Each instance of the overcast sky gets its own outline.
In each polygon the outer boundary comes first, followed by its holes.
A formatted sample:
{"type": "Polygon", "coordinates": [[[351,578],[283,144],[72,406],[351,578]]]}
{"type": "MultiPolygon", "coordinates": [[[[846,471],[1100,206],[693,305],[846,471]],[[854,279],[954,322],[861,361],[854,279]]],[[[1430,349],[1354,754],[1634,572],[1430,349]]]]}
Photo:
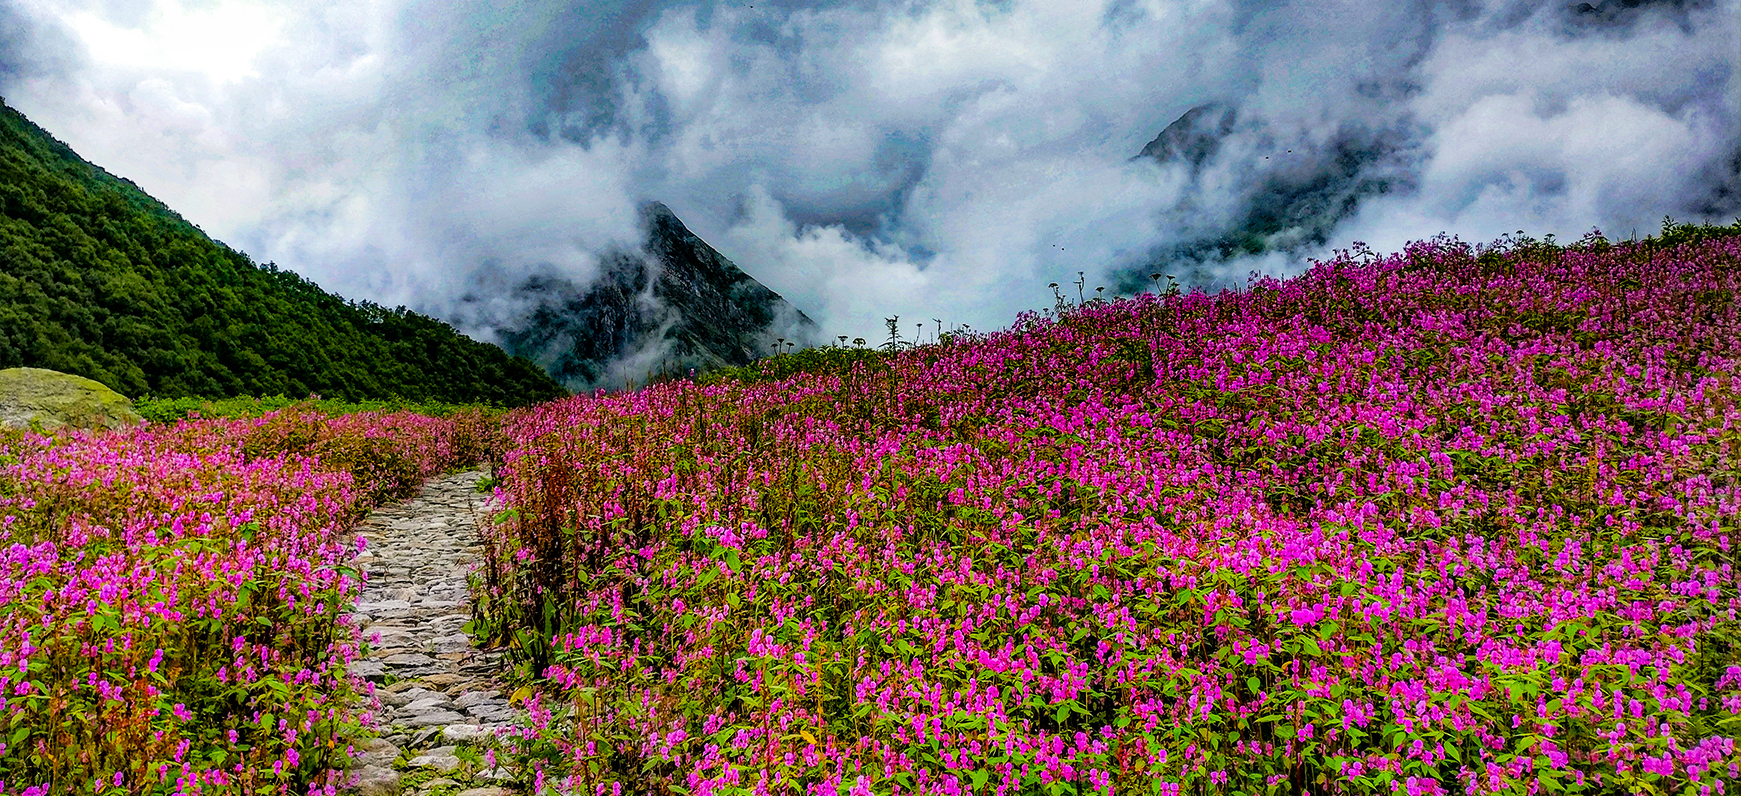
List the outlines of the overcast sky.
{"type": "Polygon", "coordinates": [[[551,268],[584,280],[602,251],[637,244],[636,204],[663,200],[702,238],[835,333],[878,338],[886,315],[1002,328],[1020,311],[1050,305],[1049,281],[1107,284],[1159,247],[1231,229],[1277,178],[1307,185],[1353,143],[1376,155],[1353,168],[1390,190],[1362,196],[1325,245],[1227,264],[1219,273],[1284,272],[1360,239],[1385,252],[1444,231],[1474,243],[1519,230],[1574,240],[1594,227],[1617,237],[1657,231],[1663,216],[1728,223],[1740,215],[1741,0],[1613,0],[1592,6],[1524,1],[991,0],[948,2],[476,2],[381,0],[0,0],[0,96],[90,160],[138,184],[220,240],[345,295],[447,316],[480,337],[508,319],[463,315],[459,295],[499,286],[502,275],[551,268]],[[1131,158],[1185,110],[1211,101],[1238,109],[1239,126],[1201,169],[1131,158]]]}

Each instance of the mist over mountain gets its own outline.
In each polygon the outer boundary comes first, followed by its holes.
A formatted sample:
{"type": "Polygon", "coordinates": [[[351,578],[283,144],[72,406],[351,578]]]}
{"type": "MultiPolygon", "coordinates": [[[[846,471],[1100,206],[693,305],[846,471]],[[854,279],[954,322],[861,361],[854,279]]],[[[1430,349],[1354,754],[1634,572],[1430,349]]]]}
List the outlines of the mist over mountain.
{"type": "Polygon", "coordinates": [[[1418,187],[1408,166],[1421,146],[1418,132],[1402,127],[1375,130],[1356,123],[1340,127],[1319,147],[1283,148],[1261,119],[1241,125],[1238,108],[1212,102],[1188,110],[1168,126],[1136,156],[1164,167],[1177,166],[1187,169],[1187,181],[1176,213],[1194,212],[1203,192],[1215,189],[1205,185],[1204,169],[1222,150],[1223,142],[1240,132],[1254,142],[1255,159],[1271,163],[1241,191],[1244,197],[1222,224],[1181,227],[1180,238],[1151,248],[1143,259],[1113,276],[1120,292],[1136,292],[1148,287],[1156,268],[1196,285],[1213,280],[1203,275],[1241,257],[1277,252],[1296,255],[1316,251],[1330,241],[1338,226],[1358,213],[1364,200],[1397,191],[1408,192],[1418,187]]]}
{"type": "MultiPolygon", "coordinates": [[[[1728,223],[1741,209],[1741,0],[1433,0],[1393,4],[1340,0],[1103,0],[1086,4],[1036,0],[766,0],[528,0],[524,2],[361,0],[0,0],[0,93],[95,160],[135,181],[217,237],[346,295],[438,316],[479,339],[525,328],[538,301],[583,303],[595,279],[618,279],[613,253],[643,249],[642,204],[663,201],[695,236],[817,322],[820,334],[879,338],[887,316],[994,328],[1051,302],[1048,281],[1134,289],[1159,269],[1206,287],[1242,282],[1251,270],[1284,276],[1359,240],[1383,251],[1442,233],[1483,241],[1520,230],[1574,240],[1596,227],[1613,237],[1656,228],[1663,218],[1728,223]]],[[[556,361],[560,335],[535,332],[524,349],[556,361]]],[[[575,377],[592,384],[609,370],[586,366],[575,377]]]]}
{"type": "MultiPolygon", "coordinates": [[[[531,307],[519,320],[496,332],[507,351],[537,363],[571,390],[616,389],[662,376],[679,376],[723,367],[740,366],[773,353],[775,344],[789,341],[800,347],[814,344],[818,327],[808,316],[744,272],[687,229],[667,206],[654,202],[640,208],[647,241],[639,251],[612,250],[601,260],[599,274],[587,284],[546,272],[528,276],[513,289],[510,299],[531,307]]],[[[476,293],[461,299],[477,302],[476,293]]]]}

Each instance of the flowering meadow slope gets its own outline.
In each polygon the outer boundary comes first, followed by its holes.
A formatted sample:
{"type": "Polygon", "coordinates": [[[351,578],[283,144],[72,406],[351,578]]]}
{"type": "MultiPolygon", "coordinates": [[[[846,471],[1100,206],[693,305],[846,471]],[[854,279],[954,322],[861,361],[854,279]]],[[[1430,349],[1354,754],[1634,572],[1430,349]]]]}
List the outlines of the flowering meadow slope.
{"type": "Polygon", "coordinates": [[[1214,295],[1146,296],[1022,319],[1012,330],[908,351],[839,376],[798,376],[770,383],[668,384],[629,394],[549,403],[513,418],[489,560],[476,583],[479,636],[511,646],[547,686],[531,702],[539,728],[515,742],[542,782],[589,793],[1148,793],[1733,792],[1741,767],[1741,578],[1737,547],[1741,238],[1670,248],[1619,244],[1470,246],[1440,238],[1388,257],[1342,255],[1297,278],[1214,295]]]}
{"type": "Polygon", "coordinates": [[[375,503],[405,494],[429,475],[478,461],[484,426],[480,417],[431,418],[408,414],[357,414],[333,419],[289,409],[259,419],[190,421],[117,433],[8,436],[0,440],[0,794],[140,793],[333,793],[346,740],[358,736],[354,683],[344,667],[358,652],[361,636],[344,615],[359,588],[347,532],[375,503]]]}

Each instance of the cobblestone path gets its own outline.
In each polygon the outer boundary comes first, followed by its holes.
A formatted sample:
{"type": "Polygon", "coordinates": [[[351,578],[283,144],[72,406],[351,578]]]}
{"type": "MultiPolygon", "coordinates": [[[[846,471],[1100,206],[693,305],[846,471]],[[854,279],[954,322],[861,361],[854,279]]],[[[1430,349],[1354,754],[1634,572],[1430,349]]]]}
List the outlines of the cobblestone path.
{"type": "Polygon", "coordinates": [[[470,471],[429,480],[415,498],[377,509],[358,529],[368,545],[354,563],[369,576],[354,613],[373,648],[350,669],[372,681],[379,703],[374,715],[381,738],[364,743],[351,791],[366,796],[505,796],[517,792],[507,771],[486,767],[479,759],[483,744],[494,729],[515,722],[517,713],[493,675],[500,670],[499,654],[472,649],[461,627],[470,619],[466,575],[484,554],[476,530],[486,497],[475,490],[484,472],[470,471]]]}

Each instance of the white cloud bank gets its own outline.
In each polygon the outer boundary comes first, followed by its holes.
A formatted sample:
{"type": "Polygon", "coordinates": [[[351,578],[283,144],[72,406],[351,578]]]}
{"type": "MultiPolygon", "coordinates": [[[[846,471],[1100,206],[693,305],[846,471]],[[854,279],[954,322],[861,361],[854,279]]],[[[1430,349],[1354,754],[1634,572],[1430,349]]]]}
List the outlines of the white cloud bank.
{"type": "Polygon", "coordinates": [[[1382,250],[1447,231],[1475,242],[1520,229],[1572,239],[1596,226],[1613,235],[1654,232],[1663,216],[1727,222],[1741,213],[1741,183],[1732,164],[1741,146],[1741,0],[1650,1],[1635,9],[1467,0],[1404,3],[1163,0],[849,3],[489,2],[182,0],[0,0],[0,94],[89,159],[135,181],[217,237],[349,296],[420,308],[484,334],[518,310],[509,302],[472,301],[485,315],[459,319],[460,294],[507,288],[517,275],[544,268],[586,280],[603,250],[636,242],[636,205],[663,200],[700,236],[821,322],[825,335],[880,337],[884,316],[995,328],[1051,301],[1045,285],[1087,271],[1090,290],[1158,248],[1223,232],[1245,221],[1264,192],[1336,171],[1349,151],[1376,153],[1346,173],[1387,182],[1388,193],[1366,194],[1320,246],[1227,264],[1225,273],[1286,269],[1359,238],[1382,250]],[[1199,175],[1129,158],[1186,109],[1212,100],[1238,107],[1241,123],[1199,175]]]}

